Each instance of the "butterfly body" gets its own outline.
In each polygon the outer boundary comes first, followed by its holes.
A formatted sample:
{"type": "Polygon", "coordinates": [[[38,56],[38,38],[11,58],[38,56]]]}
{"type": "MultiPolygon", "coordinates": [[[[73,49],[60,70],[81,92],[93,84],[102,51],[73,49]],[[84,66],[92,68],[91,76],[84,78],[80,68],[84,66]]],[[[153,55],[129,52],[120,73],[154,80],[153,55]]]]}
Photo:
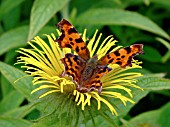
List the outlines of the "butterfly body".
{"type": "Polygon", "coordinates": [[[94,72],[95,68],[96,69],[98,62],[97,64],[98,60],[97,55],[93,57],[88,60],[85,67],[83,72],[82,75],[81,81],[84,81],[90,78],[94,72]]]}
{"type": "Polygon", "coordinates": [[[99,80],[110,71],[113,70],[106,65],[111,64],[116,64],[120,65],[120,67],[124,68],[127,66],[131,66],[131,62],[133,57],[144,52],[142,50],[144,45],[140,44],[135,44],[128,47],[122,48],[120,49],[105,55],[98,60],[97,54],[91,58],[90,57],[90,53],[85,43],[74,27],[66,20],[64,18],[62,21],[57,24],[57,25],[60,29],[62,33],[60,37],[56,40],[61,48],[70,48],[74,50],[78,55],[74,55],[70,53],[64,55],[66,56],[60,60],[64,65],[65,69],[63,73],[63,75],[67,75],[72,77],[73,81],[75,82],[77,86],[77,90],[82,93],[93,91],[98,91],[99,95],[101,93],[102,89],[102,82],[99,80]]]}

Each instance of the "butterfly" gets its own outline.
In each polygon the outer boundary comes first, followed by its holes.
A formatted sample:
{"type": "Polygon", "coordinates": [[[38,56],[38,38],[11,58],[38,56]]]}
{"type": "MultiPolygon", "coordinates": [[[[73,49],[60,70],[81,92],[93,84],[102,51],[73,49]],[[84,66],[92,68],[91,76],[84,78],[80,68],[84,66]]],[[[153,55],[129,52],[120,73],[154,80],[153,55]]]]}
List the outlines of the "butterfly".
{"type": "Polygon", "coordinates": [[[62,34],[55,41],[59,43],[60,48],[70,48],[75,51],[78,55],[70,54],[72,53],[65,54],[65,57],[61,59],[61,61],[64,65],[65,69],[63,73],[63,75],[67,75],[72,77],[73,81],[75,82],[77,86],[77,90],[82,93],[84,93],[92,91],[96,91],[100,94],[102,90],[102,83],[100,80],[102,77],[112,70],[112,68],[108,67],[108,64],[116,64],[120,65],[120,67],[124,68],[127,66],[131,66],[132,58],[137,55],[143,53],[142,48],[143,50],[143,44],[135,44],[128,47],[122,48],[120,49],[105,55],[98,60],[97,54],[91,58],[90,57],[90,53],[85,43],[78,32],[77,31],[72,24],[65,19],[62,19],[57,25],[57,26],[60,30],[62,34]]]}

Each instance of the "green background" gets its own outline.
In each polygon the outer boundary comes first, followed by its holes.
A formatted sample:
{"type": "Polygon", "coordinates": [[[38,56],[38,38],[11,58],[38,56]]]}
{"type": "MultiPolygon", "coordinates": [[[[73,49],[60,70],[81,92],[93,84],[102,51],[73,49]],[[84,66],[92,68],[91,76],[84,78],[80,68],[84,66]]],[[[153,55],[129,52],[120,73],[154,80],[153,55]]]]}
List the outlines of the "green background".
{"type": "MultiPolygon", "coordinates": [[[[0,0],[0,59],[1,57],[0,68],[1,73],[0,82],[0,127],[25,127],[32,126],[30,127],[67,126],[95,126],[100,127],[104,126],[147,127],[170,127],[170,90],[170,36],[170,0],[87,0],[15,0],[0,0]],[[31,40],[34,36],[39,35],[45,39],[42,34],[47,34],[54,33],[57,35],[55,30],[56,28],[55,24],[59,22],[63,18],[69,20],[81,34],[86,27],[88,37],[91,38],[97,28],[103,34],[102,39],[110,35],[114,35],[114,38],[120,42],[116,44],[126,46],[137,43],[141,43],[144,44],[144,50],[145,54],[137,57],[137,58],[144,63],[142,65],[143,69],[139,71],[146,76],[139,78],[137,85],[145,89],[144,93],[139,90],[133,89],[134,100],[136,104],[129,104],[125,107],[118,102],[114,102],[121,110],[119,117],[112,116],[109,112],[102,111],[95,113],[93,109],[88,109],[93,113],[90,115],[74,115],[73,121],[68,122],[70,118],[64,113],[55,112],[55,113],[45,116],[44,113],[46,109],[40,108],[40,106],[45,107],[46,98],[40,102],[42,105],[35,106],[36,103],[30,94],[32,87],[31,78],[24,78],[14,84],[15,80],[25,75],[18,65],[14,65],[16,62],[16,57],[20,55],[16,51],[20,47],[28,48],[27,41],[31,40]],[[58,113],[63,118],[58,117],[58,113]]],[[[54,107],[61,103],[56,103],[49,106],[54,107]]],[[[49,107],[48,112],[52,111],[49,107]]],[[[74,111],[81,112],[77,109],[74,111]]]]}

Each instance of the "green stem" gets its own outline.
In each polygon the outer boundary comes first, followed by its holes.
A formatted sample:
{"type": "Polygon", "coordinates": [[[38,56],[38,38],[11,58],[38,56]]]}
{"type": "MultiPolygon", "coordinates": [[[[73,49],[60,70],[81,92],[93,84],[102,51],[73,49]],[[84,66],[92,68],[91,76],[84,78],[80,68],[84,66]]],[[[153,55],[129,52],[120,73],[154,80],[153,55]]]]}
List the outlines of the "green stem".
{"type": "Polygon", "coordinates": [[[170,60],[170,50],[163,56],[161,61],[163,62],[161,63],[165,63],[169,58],[170,60]]]}
{"type": "Polygon", "coordinates": [[[157,37],[156,40],[160,42],[166,47],[168,48],[168,52],[163,56],[161,61],[163,62],[161,63],[165,63],[169,58],[170,60],[170,44],[168,42],[161,38],[157,37]]]}

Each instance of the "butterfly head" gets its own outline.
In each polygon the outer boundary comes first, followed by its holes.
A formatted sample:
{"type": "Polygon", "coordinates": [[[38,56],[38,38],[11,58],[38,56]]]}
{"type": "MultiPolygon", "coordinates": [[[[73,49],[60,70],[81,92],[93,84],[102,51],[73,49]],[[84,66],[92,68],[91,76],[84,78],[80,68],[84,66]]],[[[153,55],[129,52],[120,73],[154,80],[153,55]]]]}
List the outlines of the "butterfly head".
{"type": "Polygon", "coordinates": [[[92,58],[88,60],[87,64],[93,65],[97,65],[98,61],[98,56],[96,55],[92,57],[92,58]]]}

